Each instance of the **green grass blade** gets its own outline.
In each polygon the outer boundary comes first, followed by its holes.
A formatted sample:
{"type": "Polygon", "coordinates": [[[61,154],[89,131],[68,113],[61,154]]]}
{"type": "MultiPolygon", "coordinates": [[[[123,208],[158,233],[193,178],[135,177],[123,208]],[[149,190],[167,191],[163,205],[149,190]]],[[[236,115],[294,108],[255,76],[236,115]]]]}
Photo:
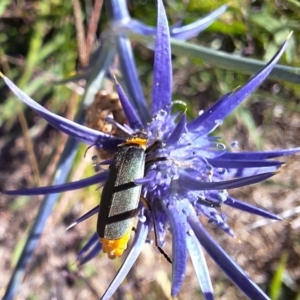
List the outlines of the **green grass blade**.
{"type": "Polygon", "coordinates": [[[286,265],[288,256],[286,255],[288,254],[284,253],[281,258],[279,265],[271,281],[270,288],[270,297],[272,300],[276,300],[279,299],[281,291],[282,283],[282,278],[283,278],[286,265]]]}
{"type": "MultiPolygon", "coordinates": [[[[261,70],[266,64],[266,62],[254,59],[242,57],[237,55],[224,52],[193,44],[188,42],[171,39],[172,53],[176,55],[193,57],[195,58],[202,59],[206,62],[214,64],[221,68],[240,71],[246,74],[254,74],[261,70]]],[[[269,78],[285,80],[294,83],[300,83],[300,68],[291,67],[282,65],[276,65],[273,70],[269,76],[269,78]]],[[[130,34],[130,36],[135,42],[140,42],[147,47],[153,48],[153,37],[147,37],[135,34],[130,34]]]]}

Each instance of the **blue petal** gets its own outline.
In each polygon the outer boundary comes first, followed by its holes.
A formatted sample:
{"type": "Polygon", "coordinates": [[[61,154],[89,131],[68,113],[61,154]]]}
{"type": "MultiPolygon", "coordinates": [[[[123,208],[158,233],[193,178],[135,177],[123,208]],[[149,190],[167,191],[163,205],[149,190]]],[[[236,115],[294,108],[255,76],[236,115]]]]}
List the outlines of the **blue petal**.
{"type": "Polygon", "coordinates": [[[209,220],[210,223],[213,223],[226,233],[231,236],[234,237],[234,233],[226,222],[226,215],[224,218],[224,213],[221,213],[221,214],[213,208],[202,207],[201,209],[200,205],[202,204],[198,204],[197,202],[196,207],[198,211],[202,211],[201,213],[205,215],[209,220]]]}
{"type": "MultiPolygon", "coordinates": [[[[179,26],[175,25],[170,28],[170,37],[180,40],[186,40],[194,37],[204,30],[213,22],[227,9],[227,5],[223,5],[206,16],[194,22],[184,26],[179,26]]],[[[156,31],[156,28],[151,26],[146,25],[138,20],[132,19],[125,26],[137,34],[144,35],[155,35],[156,31]]]]}
{"type": "Polygon", "coordinates": [[[89,145],[95,145],[99,148],[113,149],[119,144],[123,141],[112,136],[89,128],[81,125],[50,112],[32,99],[23,92],[12,82],[5,76],[1,72],[0,75],[4,80],[7,85],[16,96],[34,110],[54,127],[67,134],[89,145]]]}
{"type": "MultiPolygon", "coordinates": [[[[226,178],[231,178],[246,177],[253,176],[257,174],[267,173],[274,172],[272,173],[276,173],[281,169],[277,166],[269,166],[271,167],[267,167],[249,168],[241,168],[233,169],[235,168],[229,169],[227,169],[226,178]]],[[[285,166],[284,164],[283,167],[285,166]]]]}
{"type": "Polygon", "coordinates": [[[130,16],[128,10],[126,1],[114,0],[108,0],[110,1],[105,1],[105,4],[106,12],[108,16],[109,20],[116,21],[114,22],[120,21],[118,22],[122,21],[125,22],[126,20],[130,18],[130,16]]]}
{"type": "Polygon", "coordinates": [[[143,185],[149,183],[155,179],[157,173],[154,171],[152,172],[148,172],[148,173],[145,177],[136,179],[135,178],[134,183],[137,185],[143,185]]]}
{"type": "Polygon", "coordinates": [[[276,161],[257,160],[253,160],[233,159],[235,158],[229,159],[223,159],[223,156],[214,159],[207,158],[208,163],[217,168],[257,168],[270,167],[274,167],[279,168],[283,163],[284,162],[276,161]]]}
{"type": "Polygon", "coordinates": [[[235,108],[255,90],[270,73],[278,61],[285,50],[287,43],[287,39],[263,70],[258,73],[243,86],[230,96],[220,99],[221,103],[214,106],[214,110],[210,109],[206,110],[210,113],[206,113],[206,117],[205,121],[201,115],[189,124],[188,125],[188,130],[197,130],[201,131],[201,134],[206,134],[210,132],[218,126],[235,108]],[[201,119],[201,124],[198,119],[201,119]]]}
{"type": "Polygon", "coordinates": [[[158,13],[157,20],[157,29],[155,46],[154,69],[153,77],[152,98],[152,115],[155,115],[160,109],[169,110],[170,106],[172,93],[172,73],[171,54],[170,41],[168,21],[162,0],[157,0],[157,9],[158,13]]]}
{"type": "Polygon", "coordinates": [[[138,224],[133,243],[126,258],[123,263],[117,274],[111,283],[109,287],[101,298],[101,300],[106,300],[111,299],[111,298],[114,293],[118,288],[125,278],[135,262],[139,255],[146,240],[147,236],[149,232],[149,225],[145,223],[139,222],[138,223],[138,224]]]}
{"type": "Polygon", "coordinates": [[[90,250],[92,246],[95,246],[93,245],[99,241],[98,233],[97,235],[96,231],[90,238],[80,251],[77,256],[76,259],[78,261],[80,261],[82,257],[86,252],[90,250]]]}
{"type": "Polygon", "coordinates": [[[198,241],[194,235],[189,235],[188,233],[187,238],[187,245],[188,251],[194,267],[195,272],[197,276],[199,284],[206,300],[213,300],[214,298],[213,293],[213,289],[210,276],[205,257],[198,241]]]}
{"type": "Polygon", "coordinates": [[[134,108],[129,101],[124,91],[119,83],[117,83],[116,86],[117,86],[117,90],[122,107],[125,115],[130,126],[133,130],[140,130],[143,126],[140,119],[136,113],[136,112],[134,108]]]}
{"type": "Polygon", "coordinates": [[[230,159],[228,160],[236,159],[241,160],[239,159],[246,160],[253,160],[268,159],[291,155],[296,153],[300,151],[300,147],[296,148],[288,149],[281,149],[272,151],[268,151],[244,152],[224,152],[221,156],[222,159],[230,159]]]}
{"type": "Polygon", "coordinates": [[[102,250],[102,245],[99,240],[94,244],[94,245],[88,254],[84,256],[81,256],[79,260],[78,258],[77,261],[78,265],[82,265],[88,262],[97,256],[102,250]]]}
{"type": "Polygon", "coordinates": [[[186,114],[184,113],[168,138],[165,143],[166,143],[166,146],[168,146],[176,144],[182,136],[183,133],[186,132],[186,114]]]}
{"type": "Polygon", "coordinates": [[[136,110],[140,118],[144,123],[144,125],[151,120],[150,115],[140,82],[138,76],[137,69],[134,58],[130,41],[127,37],[123,36],[119,36],[117,40],[117,48],[118,52],[121,71],[125,84],[129,98],[136,110]]]}
{"type": "Polygon", "coordinates": [[[260,300],[265,300],[269,298],[245,273],[230,257],[209,235],[204,228],[193,211],[194,210],[190,209],[190,214],[188,217],[188,221],[196,236],[202,246],[215,262],[224,272],[232,281],[244,294],[251,299],[260,300]]]}
{"type": "Polygon", "coordinates": [[[169,222],[171,227],[172,235],[172,284],[171,295],[176,296],[180,290],[185,277],[187,261],[187,256],[186,233],[185,227],[184,225],[181,214],[175,206],[171,204],[166,205],[165,201],[160,201],[168,217],[169,222]]]}
{"type": "Polygon", "coordinates": [[[277,173],[271,172],[263,173],[245,177],[235,179],[231,180],[211,182],[206,182],[200,181],[189,175],[187,172],[181,171],[181,174],[178,180],[174,183],[181,187],[192,190],[210,190],[231,189],[236,188],[256,183],[263,181],[275,175],[277,173]]]}
{"type": "Polygon", "coordinates": [[[98,213],[99,213],[99,211],[100,205],[98,205],[92,209],[85,214],[74,221],[71,225],[67,227],[67,230],[82,222],[86,220],[92,216],[98,213]]]}
{"type": "Polygon", "coordinates": [[[223,13],[224,13],[227,8],[227,5],[222,5],[222,6],[212,12],[206,16],[193,23],[183,26],[184,27],[171,28],[170,33],[171,37],[180,40],[186,40],[196,36],[199,33],[204,30],[212,23],[223,13]]]}
{"type": "Polygon", "coordinates": [[[125,26],[133,32],[140,35],[155,35],[156,33],[156,28],[152,26],[149,26],[140,21],[135,19],[131,19],[125,26]]]}
{"type": "Polygon", "coordinates": [[[254,214],[267,218],[275,220],[282,220],[282,218],[265,210],[246,203],[238,200],[234,198],[228,196],[226,200],[225,199],[224,204],[249,213],[254,214]]]}
{"type": "MultiPolygon", "coordinates": [[[[227,101],[233,93],[232,92],[228,92],[223,96],[215,103],[196,118],[188,123],[187,127],[189,131],[197,131],[201,136],[201,130],[202,130],[207,127],[206,126],[206,125],[210,125],[210,121],[209,117],[216,111],[226,103],[227,101]]],[[[218,126],[215,122],[213,129],[212,127],[211,131],[212,131],[218,126]]]]}
{"type": "Polygon", "coordinates": [[[106,180],[108,176],[109,171],[105,171],[91,177],[77,181],[51,186],[41,187],[28,189],[10,190],[6,190],[2,191],[3,194],[12,195],[42,195],[58,193],[74,190],[81,189],[87,187],[91,185],[100,183],[106,180]]]}
{"type": "Polygon", "coordinates": [[[163,248],[164,245],[166,241],[165,236],[166,238],[166,225],[168,222],[167,216],[161,208],[155,205],[154,204],[151,208],[151,212],[153,217],[153,222],[155,222],[154,230],[156,231],[157,242],[159,247],[163,248]]]}

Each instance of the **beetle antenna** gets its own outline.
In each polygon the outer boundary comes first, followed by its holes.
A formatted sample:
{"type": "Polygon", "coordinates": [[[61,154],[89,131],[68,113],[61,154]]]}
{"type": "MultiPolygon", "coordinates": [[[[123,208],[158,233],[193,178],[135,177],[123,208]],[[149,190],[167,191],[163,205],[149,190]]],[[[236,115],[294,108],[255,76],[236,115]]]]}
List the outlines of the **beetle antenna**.
{"type": "Polygon", "coordinates": [[[91,144],[93,145],[88,146],[86,150],[85,149],[84,158],[86,158],[87,153],[94,145],[95,147],[95,144],[91,144]]]}

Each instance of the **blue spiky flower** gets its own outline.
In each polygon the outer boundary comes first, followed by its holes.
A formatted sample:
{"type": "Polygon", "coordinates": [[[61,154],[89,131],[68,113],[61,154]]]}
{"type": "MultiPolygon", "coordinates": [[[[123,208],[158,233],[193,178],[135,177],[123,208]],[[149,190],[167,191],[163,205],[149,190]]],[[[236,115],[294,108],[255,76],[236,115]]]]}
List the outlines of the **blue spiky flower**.
{"type": "MultiPolygon", "coordinates": [[[[140,253],[150,231],[154,229],[156,233],[158,246],[163,248],[165,241],[165,234],[170,229],[172,236],[172,296],[177,295],[184,280],[188,254],[191,259],[205,299],[213,299],[213,289],[203,252],[203,248],[240,290],[251,299],[269,299],[265,294],[224,251],[207,232],[199,219],[199,215],[204,216],[229,235],[233,234],[217,207],[223,204],[250,213],[277,220],[281,219],[273,214],[233,198],[228,194],[227,190],[260,182],[269,178],[276,174],[283,162],[268,159],[296,153],[300,148],[263,152],[229,152],[219,139],[210,135],[237,106],[266,78],[285,50],[286,41],[265,68],[237,90],[226,95],[192,121],[187,121],[185,113],[181,115],[171,115],[172,73],[170,42],[168,23],[162,1],[158,0],[158,10],[151,114],[153,119],[148,123],[140,117],[126,96],[121,86],[117,82],[117,90],[129,126],[123,126],[124,131],[130,134],[143,130],[148,135],[148,146],[160,140],[160,146],[150,151],[150,162],[146,165],[144,178],[135,179],[135,185],[142,185],[142,194],[149,202],[152,211],[147,210],[142,204],[139,206],[138,223],[134,239],[122,266],[102,299],[109,299],[124,279],[140,253]],[[168,158],[163,160],[155,159],[161,157],[168,158]]],[[[51,124],[63,132],[87,144],[102,149],[113,151],[124,142],[124,138],[103,133],[75,123],[48,111],[17,88],[8,78],[1,74],[8,87],[25,103],[51,124]]],[[[55,193],[79,189],[94,184],[105,184],[109,171],[103,171],[87,179],[55,186],[3,192],[12,195],[33,195],[55,193]]],[[[78,255],[78,260],[81,265],[98,254],[103,249],[96,232],[78,255]]],[[[74,222],[77,224],[100,211],[98,206],[74,222]]]]}

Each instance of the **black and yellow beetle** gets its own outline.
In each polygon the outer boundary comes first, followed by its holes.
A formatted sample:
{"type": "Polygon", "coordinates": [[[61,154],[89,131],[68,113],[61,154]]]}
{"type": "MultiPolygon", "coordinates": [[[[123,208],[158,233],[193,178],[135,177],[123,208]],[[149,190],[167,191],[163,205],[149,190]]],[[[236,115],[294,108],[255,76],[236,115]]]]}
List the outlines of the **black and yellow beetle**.
{"type": "Polygon", "coordinates": [[[147,135],[143,132],[138,132],[129,137],[125,142],[117,146],[114,156],[114,161],[109,170],[109,176],[105,185],[104,185],[101,197],[100,207],[97,224],[97,232],[102,244],[103,252],[108,254],[108,257],[112,259],[121,256],[126,248],[131,235],[133,219],[136,214],[140,198],[142,186],[135,184],[133,180],[144,177],[145,163],[146,157],[147,135]]]}

